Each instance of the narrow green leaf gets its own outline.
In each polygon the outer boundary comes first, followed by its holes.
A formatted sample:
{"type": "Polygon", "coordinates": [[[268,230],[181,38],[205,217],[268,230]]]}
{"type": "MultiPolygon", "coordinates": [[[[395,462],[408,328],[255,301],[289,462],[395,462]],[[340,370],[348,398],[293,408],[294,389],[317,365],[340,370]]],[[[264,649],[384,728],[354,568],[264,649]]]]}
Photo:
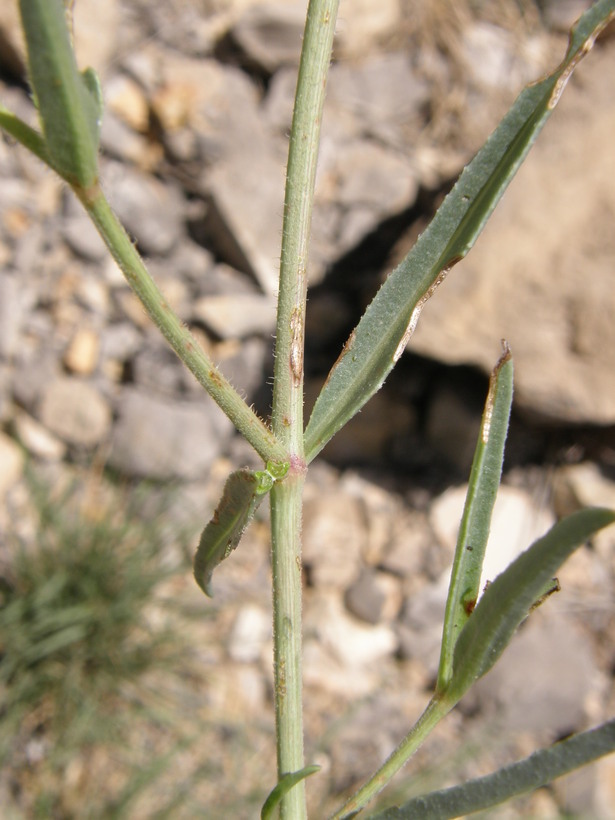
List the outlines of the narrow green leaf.
{"type": "Polygon", "coordinates": [[[22,20],[27,47],[29,75],[38,110],[48,155],[55,170],[70,184],[89,189],[98,179],[98,152],[102,99],[95,73],[89,68],[82,74],[78,70],[71,42],[63,0],[19,0],[22,20]]]}
{"type": "Polygon", "coordinates": [[[29,150],[45,163],[51,167],[53,166],[47,152],[46,146],[41,134],[36,131],[7,109],[0,103],[0,127],[8,134],[29,150]]]}
{"type": "Polygon", "coordinates": [[[519,625],[542,596],[558,568],[572,552],[598,530],[615,522],[615,512],[607,509],[589,508],[578,512],[555,524],[545,536],[538,540],[488,586],[474,611],[459,635],[454,650],[452,678],[444,693],[447,700],[457,702],[473,682],[485,674],[497,660],[519,625]]]}
{"type": "Polygon", "coordinates": [[[446,820],[495,806],[513,797],[539,788],[564,775],[615,751],[615,720],[611,720],[598,728],[575,735],[546,749],[539,750],[523,760],[506,767],[492,774],[473,780],[461,785],[414,798],[400,807],[391,808],[372,816],[372,820],[446,820]]]}
{"type": "Polygon", "coordinates": [[[278,463],[268,462],[265,470],[255,471],[244,469],[232,473],[226,481],[222,497],[210,521],[202,532],[194,561],[194,578],[208,597],[213,597],[211,582],[213,571],[237,546],[244,532],[262,501],[277,480],[282,479],[289,467],[288,463],[278,463]]]}
{"type": "Polygon", "coordinates": [[[447,600],[437,686],[437,691],[444,691],[451,678],[454,647],[461,630],[472,613],[477,601],[484,555],[489,535],[492,513],[500,481],[513,392],[513,365],[509,346],[503,341],[503,353],[491,375],[488,393],[473,461],[463,515],[460,526],[447,600]]]}
{"type": "Polygon", "coordinates": [[[596,36],[615,15],[615,0],[600,0],[582,16],[573,30],[565,59],[555,72],[542,81],[525,89],[484,146],[464,171],[427,229],[401,264],[390,274],[347,341],[316,402],[305,432],[305,458],[309,463],[341,427],[352,418],[379,388],[401,355],[417,323],[421,309],[453,265],[467,254],[558,101],[572,71],[592,46],[596,36]]]}
{"type": "Polygon", "coordinates": [[[285,795],[298,783],[320,770],[320,765],[309,765],[298,771],[286,774],[282,777],[266,799],[261,811],[261,820],[272,820],[275,810],[285,795]]]}

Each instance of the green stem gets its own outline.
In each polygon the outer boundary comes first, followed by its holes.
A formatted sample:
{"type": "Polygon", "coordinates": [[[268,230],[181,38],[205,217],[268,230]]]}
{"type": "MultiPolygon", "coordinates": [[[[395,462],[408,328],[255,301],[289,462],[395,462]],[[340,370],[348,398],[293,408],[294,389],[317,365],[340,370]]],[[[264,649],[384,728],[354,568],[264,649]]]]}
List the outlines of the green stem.
{"type": "MultiPolygon", "coordinates": [[[[278,778],[303,768],[303,735],[301,657],[301,522],[302,494],[305,472],[303,436],[303,366],[308,250],[320,132],[327,76],[333,42],[338,0],[310,0],[308,8],[299,70],[288,157],[276,335],[272,424],[274,433],[290,454],[290,469],[284,481],[275,485],[271,494],[272,557],[274,616],[274,667],[278,778]]],[[[280,806],[280,817],[299,820],[306,817],[305,786],[302,780],[283,797],[280,806]]]]}
{"type": "Polygon", "coordinates": [[[233,423],[265,461],[282,462],[289,460],[285,448],[266,425],[246,403],[209,358],[194,337],[173,311],[151,277],[129,237],[113,212],[99,186],[89,190],[74,188],[77,194],[129,284],[144,306],[149,316],[161,331],[176,353],[233,423]]]}
{"type": "Polygon", "coordinates": [[[433,697],[415,725],[381,767],[332,818],[332,820],[348,820],[360,812],[388,783],[393,777],[405,764],[416,751],[428,735],[445,715],[449,712],[453,704],[441,698],[433,697]]]}

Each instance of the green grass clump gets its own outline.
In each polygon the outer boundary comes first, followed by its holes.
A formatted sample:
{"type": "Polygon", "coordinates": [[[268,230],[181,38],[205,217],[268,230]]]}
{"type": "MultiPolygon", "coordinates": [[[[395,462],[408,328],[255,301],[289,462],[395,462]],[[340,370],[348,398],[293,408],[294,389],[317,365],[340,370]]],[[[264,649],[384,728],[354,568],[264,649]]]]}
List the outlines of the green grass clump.
{"type": "MultiPolygon", "coordinates": [[[[93,503],[74,487],[58,497],[33,482],[31,492],[37,532],[31,541],[9,536],[9,563],[0,576],[0,764],[10,771],[10,789],[38,816],[71,815],[64,802],[71,780],[82,781],[84,762],[105,757],[120,744],[132,743],[138,716],[162,722],[164,696],[149,675],[180,667],[184,645],[162,589],[179,570],[185,575],[186,564],[181,556],[171,554],[167,543],[169,528],[161,523],[165,505],[154,518],[143,515],[143,500],[134,496],[125,503],[114,490],[106,500],[93,503]]],[[[116,790],[105,783],[106,799],[116,790]]]]}

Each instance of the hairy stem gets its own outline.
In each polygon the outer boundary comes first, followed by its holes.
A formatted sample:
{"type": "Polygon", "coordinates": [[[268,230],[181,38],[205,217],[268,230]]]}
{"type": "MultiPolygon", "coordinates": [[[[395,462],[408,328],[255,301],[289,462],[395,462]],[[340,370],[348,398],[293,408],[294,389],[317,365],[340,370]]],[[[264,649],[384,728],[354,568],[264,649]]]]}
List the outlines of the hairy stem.
{"type": "MultiPolygon", "coordinates": [[[[291,131],[287,172],[276,335],[276,349],[272,422],[275,435],[290,454],[290,470],[284,481],[276,485],[271,493],[274,624],[274,659],[278,777],[304,768],[301,669],[301,507],[305,470],[303,436],[303,367],[308,248],[322,113],[337,12],[338,0],[309,0],[291,131]]],[[[284,796],[280,809],[281,818],[300,820],[306,816],[305,787],[303,780],[284,796]]]]}
{"type": "Polygon", "coordinates": [[[150,317],[160,330],[176,353],[238,429],[265,461],[284,462],[288,457],[285,449],[272,432],[247,404],[212,362],[194,337],[173,311],[151,277],[129,237],[110,207],[102,191],[97,187],[88,191],[76,188],[75,192],[79,197],[115,260],[123,272],[128,283],[141,301],[150,317]]]}

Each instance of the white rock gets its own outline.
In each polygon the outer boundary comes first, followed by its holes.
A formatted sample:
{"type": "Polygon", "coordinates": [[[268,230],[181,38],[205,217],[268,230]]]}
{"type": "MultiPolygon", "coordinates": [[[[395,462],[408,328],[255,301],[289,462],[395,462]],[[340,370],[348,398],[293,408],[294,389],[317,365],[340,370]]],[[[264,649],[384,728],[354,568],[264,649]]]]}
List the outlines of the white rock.
{"type": "Polygon", "coordinates": [[[318,605],[314,607],[313,615],[314,621],[311,625],[322,642],[342,664],[358,669],[374,663],[394,653],[398,645],[397,637],[392,629],[384,625],[368,625],[352,617],[346,612],[338,595],[334,594],[319,595],[318,605]]]}
{"type": "Polygon", "coordinates": [[[194,304],[193,315],[194,319],[199,320],[211,331],[221,339],[239,339],[254,335],[268,336],[275,330],[276,314],[276,300],[272,297],[264,296],[257,294],[238,294],[234,295],[204,296],[194,304]]]}
{"type": "Polygon", "coordinates": [[[15,416],[13,421],[16,433],[23,445],[31,454],[48,461],[59,461],[65,456],[66,446],[53,434],[27,413],[20,411],[15,416]]]}
{"type": "Polygon", "coordinates": [[[239,610],[231,634],[228,646],[228,651],[231,658],[237,662],[250,663],[257,661],[261,656],[265,645],[270,639],[272,632],[272,621],[271,614],[257,605],[246,605],[239,610]]]}
{"type": "MultiPolygon", "coordinates": [[[[519,489],[502,485],[499,490],[492,517],[491,530],[487,545],[480,586],[482,591],[487,580],[492,580],[498,575],[522,552],[551,527],[555,520],[551,510],[537,506],[530,495],[519,489]]],[[[459,525],[463,510],[467,488],[463,486],[446,490],[431,506],[430,515],[431,524],[441,544],[449,549],[452,557],[454,553],[459,525]]]]}

